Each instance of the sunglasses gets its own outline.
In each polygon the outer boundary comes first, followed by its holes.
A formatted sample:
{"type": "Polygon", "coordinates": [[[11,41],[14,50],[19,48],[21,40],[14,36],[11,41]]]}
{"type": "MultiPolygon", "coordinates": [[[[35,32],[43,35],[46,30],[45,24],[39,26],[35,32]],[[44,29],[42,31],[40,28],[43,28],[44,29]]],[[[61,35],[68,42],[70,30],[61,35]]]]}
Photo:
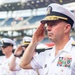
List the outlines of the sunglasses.
{"type": "Polygon", "coordinates": [[[2,46],[2,48],[7,48],[9,46],[2,46]]]}

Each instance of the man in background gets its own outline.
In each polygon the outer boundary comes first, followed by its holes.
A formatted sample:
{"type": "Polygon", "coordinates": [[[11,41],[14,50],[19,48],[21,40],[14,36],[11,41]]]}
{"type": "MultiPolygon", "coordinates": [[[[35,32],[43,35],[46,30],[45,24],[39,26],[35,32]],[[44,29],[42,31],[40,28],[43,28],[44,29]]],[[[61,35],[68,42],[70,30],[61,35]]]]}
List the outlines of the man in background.
{"type": "Polygon", "coordinates": [[[1,44],[1,48],[2,52],[4,55],[5,56],[0,56],[0,75],[16,75],[16,72],[13,71],[13,72],[10,71],[8,67],[9,65],[9,63],[11,59],[13,53],[12,52],[15,45],[16,45],[14,41],[8,38],[3,38],[0,40],[1,44]]]}
{"type": "MultiPolygon", "coordinates": [[[[36,71],[36,70],[29,69],[31,70],[29,70],[20,68],[19,64],[21,56],[22,56],[23,52],[25,52],[26,49],[30,43],[32,39],[31,37],[25,36],[22,41],[22,42],[17,48],[14,52],[14,54],[9,64],[9,69],[13,72],[14,71],[18,71],[17,74],[18,75],[38,75],[36,71]],[[13,64],[13,65],[12,66],[12,64],[13,64]]],[[[35,53],[33,53],[33,56],[35,56],[35,53]]]]}

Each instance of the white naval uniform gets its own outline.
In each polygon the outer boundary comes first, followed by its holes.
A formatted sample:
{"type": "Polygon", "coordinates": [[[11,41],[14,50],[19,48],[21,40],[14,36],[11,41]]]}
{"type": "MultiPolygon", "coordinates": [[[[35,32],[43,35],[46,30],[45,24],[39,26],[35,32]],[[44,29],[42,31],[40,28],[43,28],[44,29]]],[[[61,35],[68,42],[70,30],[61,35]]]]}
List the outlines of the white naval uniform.
{"type": "Polygon", "coordinates": [[[61,49],[57,56],[55,56],[55,47],[54,47],[50,50],[45,50],[47,51],[40,53],[36,58],[35,56],[31,62],[31,66],[34,68],[32,69],[37,69],[38,68],[42,69],[41,75],[71,75],[71,70],[73,66],[73,65],[75,62],[75,46],[72,45],[72,41],[73,43],[74,41],[72,37],[62,50],[61,49]],[[60,61],[59,59],[60,57],[60,61]]]}
{"type": "Polygon", "coordinates": [[[4,56],[0,56],[0,75],[16,75],[16,72],[14,70],[13,72],[9,70],[9,69],[8,65],[11,59],[12,55],[8,58],[7,58],[4,56]]]}
{"type": "MultiPolygon", "coordinates": [[[[19,65],[20,59],[19,57],[19,60],[16,61],[16,65],[15,70],[16,72],[17,70],[16,75],[38,75],[36,71],[37,70],[30,69],[26,70],[28,69],[22,69],[19,65]]],[[[18,57],[15,58],[17,59],[18,57]]],[[[37,55],[37,54],[36,53],[36,55],[37,55]]]]}
{"type": "Polygon", "coordinates": [[[23,69],[22,69],[18,71],[17,74],[18,75],[38,75],[37,72],[31,69],[30,70],[28,69],[29,70],[23,69]]]}
{"type": "Polygon", "coordinates": [[[72,72],[71,75],[75,75],[75,62],[72,68],[72,72]]]}

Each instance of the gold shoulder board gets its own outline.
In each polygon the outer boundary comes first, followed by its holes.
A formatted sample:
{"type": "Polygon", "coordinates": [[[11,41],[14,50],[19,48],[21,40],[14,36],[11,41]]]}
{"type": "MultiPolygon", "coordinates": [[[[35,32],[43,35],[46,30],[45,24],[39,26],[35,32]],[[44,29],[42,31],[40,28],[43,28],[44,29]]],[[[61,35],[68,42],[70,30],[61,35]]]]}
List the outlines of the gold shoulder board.
{"type": "Polygon", "coordinates": [[[71,43],[73,44],[71,45],[75,46],[75,41],[71,43]]]}

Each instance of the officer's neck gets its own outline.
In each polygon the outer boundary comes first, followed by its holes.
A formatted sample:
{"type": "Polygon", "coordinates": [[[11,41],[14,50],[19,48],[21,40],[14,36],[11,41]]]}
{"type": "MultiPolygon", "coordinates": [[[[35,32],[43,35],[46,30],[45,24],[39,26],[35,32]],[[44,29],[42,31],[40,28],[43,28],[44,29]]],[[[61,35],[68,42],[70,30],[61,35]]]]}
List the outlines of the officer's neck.
{"type": "Polygon", "coordinates": [[[69,40],[70,39],[68,39],[64,41],[60,41],[60,42],[55,44],[55,50],[56,48],[55,54],[56,56],[59,52],[60,51],[65,47],[65,46],[69,40]]]}

